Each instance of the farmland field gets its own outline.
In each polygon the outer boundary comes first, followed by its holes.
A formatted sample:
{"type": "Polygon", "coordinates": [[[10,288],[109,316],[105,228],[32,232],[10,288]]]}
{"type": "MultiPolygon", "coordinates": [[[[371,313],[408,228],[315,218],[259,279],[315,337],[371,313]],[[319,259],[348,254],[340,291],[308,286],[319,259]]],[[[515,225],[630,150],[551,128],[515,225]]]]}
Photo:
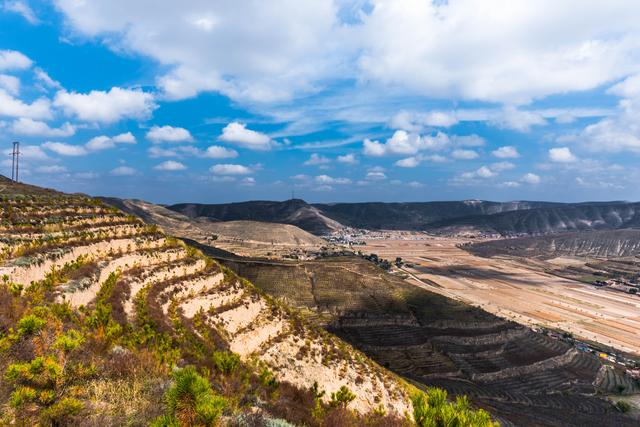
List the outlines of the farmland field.
{"type": "MultiPolygon", "coordinates": [[[[469,253],[458,246],[468,242],[464,239],[431,237],[417,233],[410,236],[404,234],[401,241],[393,238],[369,240],[362,250],[392,260],[400,256],[409,266],[403,266],[409,282],[429,290],[482,308],[487,311],[523,324],[533,326],[538,325],[570,332],[575,336],[594,341],[631,353],[640,354],[640,297],[556,276],[547,272],[542,263],[530,263],[514,258],[483,258],[469,253]]],[[[564,260],[571,263],[576,260],[564,260]]]]}

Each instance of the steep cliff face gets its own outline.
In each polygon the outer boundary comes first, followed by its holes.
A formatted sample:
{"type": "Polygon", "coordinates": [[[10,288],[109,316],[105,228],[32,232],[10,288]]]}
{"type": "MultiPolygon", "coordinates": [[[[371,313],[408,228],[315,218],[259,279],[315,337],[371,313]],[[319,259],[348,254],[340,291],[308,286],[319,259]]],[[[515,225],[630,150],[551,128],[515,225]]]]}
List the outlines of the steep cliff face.
{"type": "Polygon", "coordinates": [[[427,230],[432,233],[447,235],[454,235],[460,232],[500,236],[519,236],[551,234],[572,231],[609,230],[632,228],[640,228],[640,204],[636,203],[614,202],[604,202],[600,203],[580,203],[505,212],[488,215],[479,215],[443,220],[429,224],[427,230]]]}
{"type": "Polygon", "coordinates": [[[468,246],[468,250],[481,256],[509,255],[525,257],[552,258],[559,256],[576,256],[598,258],[627,257],[640,255],[640,230],[628,229],[621,230],[608,230],[562,233],[549,235],[498,240],[483,242],[468,246]]]}

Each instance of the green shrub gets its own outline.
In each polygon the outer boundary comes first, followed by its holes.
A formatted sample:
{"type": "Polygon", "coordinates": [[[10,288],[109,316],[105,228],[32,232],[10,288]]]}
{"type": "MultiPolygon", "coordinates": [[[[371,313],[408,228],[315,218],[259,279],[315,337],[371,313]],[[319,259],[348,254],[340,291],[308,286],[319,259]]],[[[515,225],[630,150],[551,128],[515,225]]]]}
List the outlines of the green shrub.
{"type": "Polygon", "coordinates": [[[618,401],[615,406],[620,412],[625,413],[629,412],[631,409],[631,405],[627,402],[620,400],[622,401],[618,401]]]}
{"type": "Polygon", "coordinates": [[[452,403],[447,401],[447,391],[436,388],[428,388],[426,395],[421,392],[415,394],[412,399],[414,411],[414,419],[418,427],[489,427],[498,426],[499,424],[492,421],[488,413],[482,409],[476,410],[472,410],[466,397],[459,397],[452,403]]]}
{"type": "Polygon", "coordinates": [[[37,396],[37,392],[32,388],[23,386],[18,388],[11,393],[10,400],[10,405],[15,408],[19,408],[26,403],[33,401],[37,396]]]}
{"type": "Polygon", "coordinates": [[[349,403],[356,399],[356,395],[349,390],[349,388],[343,385],[337,392],[331,394],[331,398],[330,405],[333,407],[347,407],[349,403]]]}
{"type": "Polygon", "coordinates": [[[65,425],[69,423],[65,422],[71,417],[78,415],[83,410],[83,404],[78,400],[73,398],[65,397],[56,402],[42,411],[41,418],[44,421],[43,424],[48,425],[65,425]]]}
{"type": "Polygon", "coordinates": [[[74,350],[84,342],[84,338],[82,334],[76,330],[69,330],[66,334],[59,336],[56,340],[53,345],[54,348],[62,351],[68,353],[74,350]]]}
{"type": "Polygon", "coordinates": [[[194,366],[189,366],[183,369],[175,369],[174,374],[174,383],[166,392],[165,399],[168,410],[167,414],[157,419],[154,423],[155,426],[195,425],[214,426],[227,404],[224,398],[214,393],[207,379],[199,375],[194,366]]]}
{"type": "Polygon", "coordinates": [[[239,355],[234,353],[222,351],[217,351],[213,353],[212,358],[214,364],[217,370],[222,373],[227,375],[232,373],[239,367],[240,363],[240,359],[239,355]]]}
{"type": "Polygon", "coordinates": [[[46,320],[39,317],[34,314],[30,314],[23,317],[18,321],[17,326],[17,331],[19,336],[29,336],[34,334],[40,331],[46,324],[46,320]]]}

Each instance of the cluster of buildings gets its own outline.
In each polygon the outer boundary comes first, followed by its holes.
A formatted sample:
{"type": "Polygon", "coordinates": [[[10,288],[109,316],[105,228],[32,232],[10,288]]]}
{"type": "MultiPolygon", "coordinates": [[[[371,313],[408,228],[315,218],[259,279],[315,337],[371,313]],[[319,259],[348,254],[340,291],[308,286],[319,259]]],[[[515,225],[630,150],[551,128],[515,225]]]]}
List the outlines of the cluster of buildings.
{"type": "Polygon", "coordinates": [[[624,279],[609,279],[607,280],[596,280],[593,284],[598,287],[607,287],[628,293],[640,295],[640,284],[636,283],[630,282],[624,279]]]}

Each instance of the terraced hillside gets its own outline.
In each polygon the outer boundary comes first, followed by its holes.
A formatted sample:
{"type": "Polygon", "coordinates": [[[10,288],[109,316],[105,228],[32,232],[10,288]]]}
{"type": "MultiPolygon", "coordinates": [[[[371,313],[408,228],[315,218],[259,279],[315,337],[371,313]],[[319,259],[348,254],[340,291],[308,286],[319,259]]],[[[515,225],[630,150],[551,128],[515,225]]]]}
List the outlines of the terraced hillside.
{"type": "MultiPolygon", "coordinates": [[[[216,408],[227,418],[257,410],[300,423],[322,424],[322,418],[345,406],[364,414],[376,411],[374,418],[386,425],[403,425],[404,414],[412,412],[405,386],[396,377],[336,337],[307,323],[297,314],[192,247],[165,235],[157,228],[93,199],[45,191],[22,194],[20,185],[2,197],[0,233],[0,369],[4,380],[0,382],[0,418],[3,423],[58,425],[143,425],[170,408],[162,403],[174,366],[195,365],[211,382],[214,392],[220,395],[216,408]],[[344,386],[353,393],[353,397],[339,390],[344,386]]],[[[169,412],[167,420],[180,416],[169,412]]]]}
{"type": "Polygon", "coordinates": [[[638,393],[638,385],[619,371],[603,365],[596,357],[578,352],[565,343],[534,332],[517,324],[409,284],[398,278],[388,274],[362,259],[342,257],[301,263],[271,263],[245,261],[229,261],[224,263],[272,295],[279,296],[289,303],[308,310],[309,315],[383,365],[421,387],[436,386],[444,388],[454,395],[468,395],[473,402],[495,414],[504,425],[557,426],[637,425],[637,421],[620,413],[598,394],[617,393],[617,384],[625,384],[624,393],[638,393]]]}

